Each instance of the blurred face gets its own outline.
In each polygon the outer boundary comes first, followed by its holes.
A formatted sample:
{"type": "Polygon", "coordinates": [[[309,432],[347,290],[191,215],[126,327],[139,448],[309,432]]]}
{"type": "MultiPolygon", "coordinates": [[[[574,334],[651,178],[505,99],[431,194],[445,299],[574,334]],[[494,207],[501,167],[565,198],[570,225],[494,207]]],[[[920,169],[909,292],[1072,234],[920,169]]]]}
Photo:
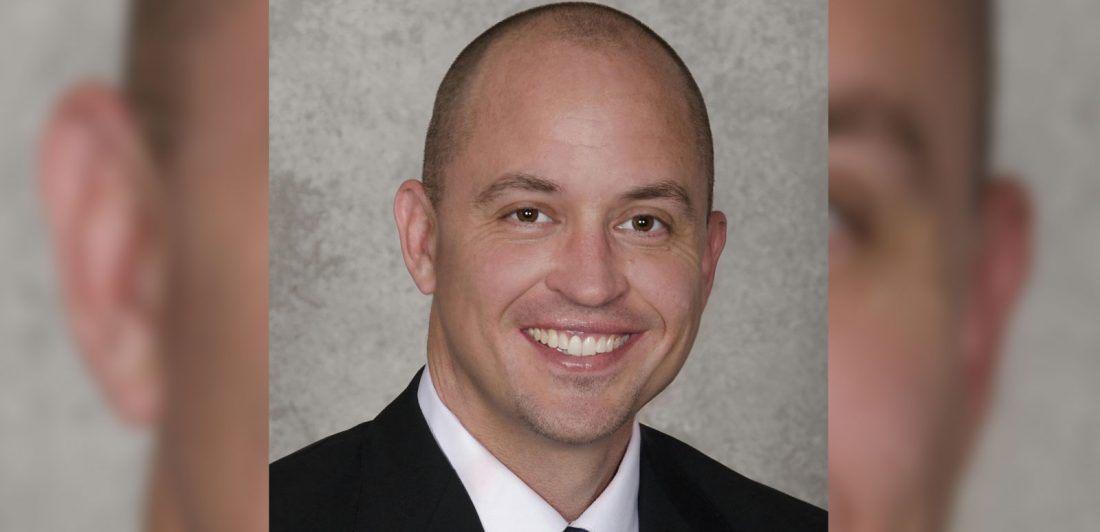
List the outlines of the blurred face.
{"type": "Polygon", "coordinates": [[[178,87],[179,121],[169,124],[174,140],[169,158],[155,162],[131,104],[119,90],[88,83],[70,90],[56,110],[43,141],[41,182],[75,341],[114,410],[130,422],[156,425],[157,435],[147,521],[149,529],[242,530],[266,529],[267,357],[267,3],[250,1],[204,8],[213,11],[177,43],[183,48],[156,75],[178,74],[186,83],[178,87]]]}
{"type": "Polygon", "coordinates": [[[224,10],[203,38],[195,41],[188,70],[190,110],[182,127],[176,159],[161,177],[168,185],[173,248],[167,287],[168,313],[164,335],[166,397],[161,435],[167,475],[195,529],[266,529],[267,358],[267,3],[250,1],[224,10]]]}
{"type": "Polygon", "coordinates": [[[435,290],[430,351],[439,358],[444,388],[462,390],[461,402],[474,418],[531,431],[554,441],[573,444],[591,443],[625,427],[634,414],[674,378],[691,348],[724,240],[724,219],[719,212],[707,217],[707,177],[697,155],[696,140],[671,64],[620,53],[597,52],[562,43],[511,42],[495,47],[473,87],[473,128],[450,167],[438,211],[438,235],[435,241],[435,290]]]}
{"type": "Polygon", "coordinates": [[[934,530],[943,524],[958,469],[986,396],[1000,323],[1021,277],[1014,269],[1006,284],[992,293],[988,282],[1002,269],[1023,263],[1013,240],[1023,234],[1009,210],[1026,205],[1016,189],[1007,195],[1003,185],[975,186],[989,179],[974,172],[979,167],[975,105],[977,99],[971,37],[954,1],[840,0],[830,3],[830,181],[829,440],[831,524],[843,530],[934,530]]]}

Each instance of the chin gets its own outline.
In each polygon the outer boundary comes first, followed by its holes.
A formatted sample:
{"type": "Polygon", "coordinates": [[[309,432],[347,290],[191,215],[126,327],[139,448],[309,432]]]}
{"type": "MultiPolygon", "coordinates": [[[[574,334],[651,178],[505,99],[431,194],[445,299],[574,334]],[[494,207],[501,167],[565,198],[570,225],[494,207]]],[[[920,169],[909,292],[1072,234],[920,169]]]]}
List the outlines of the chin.
{"type": "Polygon", "coordinates": [[[620,405],[598,405],[578,408],[576,404],[550,407],[547,401],[541,401],[529,396],[522,396],[517,401],[520,414],[527,425],[536,433],[550,440],[567,445],[586,445],[609,437],[633,420],[636,413],[629,406],[633,403],[627,402],[620,405]]]}

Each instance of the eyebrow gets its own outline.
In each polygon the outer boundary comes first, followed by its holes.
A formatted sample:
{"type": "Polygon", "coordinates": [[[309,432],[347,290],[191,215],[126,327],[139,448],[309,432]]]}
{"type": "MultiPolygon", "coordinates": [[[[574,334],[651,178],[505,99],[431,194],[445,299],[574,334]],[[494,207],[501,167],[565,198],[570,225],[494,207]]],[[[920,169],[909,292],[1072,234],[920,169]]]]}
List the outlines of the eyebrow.
{"type": "Polygon", "coordinates": [[[877,135],[886,139],[906,156],[917,171],[925,170],[929,162],[927,147],[926,133],[913,113],[906,107],[881,96],[866,91],[830,98],[828,112],[829,133],[830,139],[837,137],[857,137],[867,135],[877,135]]]}
{"type": "Polygon", "coordinates": [[[627,192],[620,197],[625,200],[632,201],[656,199],[663,199],[670,200],[678,204],[685,214],[689,215],[693,212],[691,199],[686,189],[680,184],[670,180],[665,180],[654,184],[637,187],[627,192]]]}
{"type": "MultiPolygon", "coordinates": [[[[477,195],[474,200],[474,206],[482,207],[490,203],[506,191],[513,190],[533,191],[543,193],[556,193],[561,192],[561,186],[545,178],[530,174],[522,173],[510,173],[502,176],[484,187],[477,195]]],[[[636,187],[622,194],[620,198],[625,201],[656,200],[664,199],[673,201],[689,216],[693,212],[691,199],[685,187],[675,181],[664,180],[653,184],[636,187]]]]}
{"type": "Polygon", "coordinates": [[[474,200],[474,206],[481,207],[491,202],[507,190],[520,190],[547,193],[559,193],[561,189],[556,183],[541,177],[529,174],[519,173],[511,173],[502,176],[484,187],[477,195],[474,200]]]}

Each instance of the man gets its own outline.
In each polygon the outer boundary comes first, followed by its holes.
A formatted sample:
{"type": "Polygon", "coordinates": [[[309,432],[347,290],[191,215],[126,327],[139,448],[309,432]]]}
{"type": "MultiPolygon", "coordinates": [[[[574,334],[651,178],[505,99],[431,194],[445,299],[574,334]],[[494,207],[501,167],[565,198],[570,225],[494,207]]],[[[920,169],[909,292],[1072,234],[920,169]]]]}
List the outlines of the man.
{"type": "Polygon", "coordinates": [[[45,132],[41,153],[40,191],[54,241],[69,322],[77,346],[114,410],[127,422],[156,426],[157,435],[146,498],[146,530],[266,530],[266,447],[267,75],[267,4],[258,0],[137,1],[132,6],[125,85],[122,89],[87,83],[71,89],[61,100],[45,132]]]}
{"type": "Polygon", "coordinates": [[[691,348],[725,240],[725,215],[710,210],[714,158],[705,106],[690,73],[668,45],[640,22],[616,10],[591,4],[558,4],[530,10],[506,19],[476,38],[455,60],[439,88],[425,146],[423,181],[405,181],[396,194],[394,209],[405,263],[419,290],[433,296],[427,336],[428,364],[401,395],[374,420],[316,443],[271,465],[271,522],[276,530],[530,530],[535,531],[798,530],[825,529],[825,512],[738,475],[687,446],[635,421],[636,412],[673,380],[691,348]]]}
{"type": "Polygon", "coordinates": [[[989,402],[1001,338],[1026,272],[1029,228],[1028,198],[1020,186],[991,174],[986,161],[988,103],[990,99],[989,8],[984,1],[837,0],[830,4],[830,313],[829,358],[830,526],[847,531],[932,531],[947,526],[955,485],[989,402]]]}

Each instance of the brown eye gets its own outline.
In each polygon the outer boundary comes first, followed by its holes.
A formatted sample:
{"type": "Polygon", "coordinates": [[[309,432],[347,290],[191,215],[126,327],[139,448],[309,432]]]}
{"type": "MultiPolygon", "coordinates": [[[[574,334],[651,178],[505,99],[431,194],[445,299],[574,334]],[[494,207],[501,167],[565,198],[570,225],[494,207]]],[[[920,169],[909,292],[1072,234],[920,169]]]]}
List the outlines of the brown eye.
{"type": "Polygon", "coordinates": [[[523,223],[545,223],[549,221],[548,217],[539,210],[532,207],[524,207],[513,211],[511,215],[516,220],[523,223]]]}
{"type": "Polygon", "coordinates": [[[642,233],[655,233],[668,229],[667,225],[658,218],[652,215],[646,214],[642,214],[633,216],[628,220],[615,227],[621,230],[627,230],[642,233]]]}

